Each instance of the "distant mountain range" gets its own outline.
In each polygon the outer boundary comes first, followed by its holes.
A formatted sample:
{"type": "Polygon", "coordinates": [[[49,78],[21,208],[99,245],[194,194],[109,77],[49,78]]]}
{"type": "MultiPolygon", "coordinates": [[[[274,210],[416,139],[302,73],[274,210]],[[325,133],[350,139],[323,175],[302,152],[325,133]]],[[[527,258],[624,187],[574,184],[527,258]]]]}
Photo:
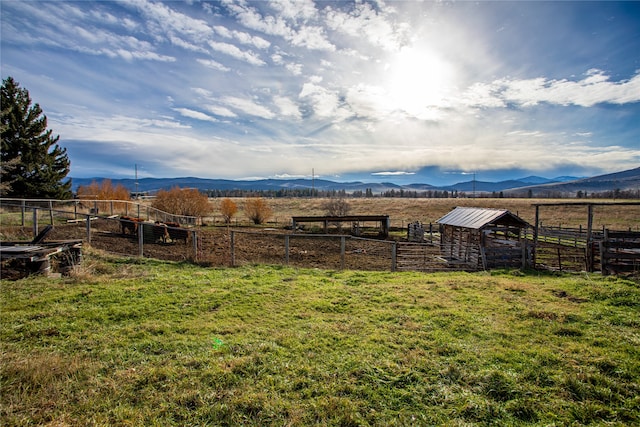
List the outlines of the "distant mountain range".
{"type": "MultiPolygon", "coordinates": [[[[527,194],[532,196],[546,197],[554,195],[574,195],[579,191],[590,193],[620,190],[640,190],[640,167],[630,170],[587,178],[567,177],[559,177],[552,179],[535,176],[497,182],[469,181],[438,187],[427,184],[417,184],[402,185],[386,182],[377,183],[351,182],[341,182],[319,179],[277,179],[243,180],[207,179],[193,177],[169,178],[114,179],[110,179],[113,185],[121,185],[133,192],[135,191],[152,193],[162,189],[168,190],[175,187],[186,188],[193,188],[204,191],[209,190],[234,190],[261,191],[291,189],[315,189],[319,191],[344,191],[350,193],[369,190],[375,195],[392,191],[415,191],[419,193],[427,191],[454,191],[468,193],[502,193],[506,196],[519,196],[527,194]]],[[[74,192],[80,186],[85,186],[95,182],[99,183],[107,178],[72,178],[74,192]]]]}
{"type": "Polygon", "coordinates": [[[636,191],[640,192],[640,167],[620,172],[561,182],[555,182],[504,190],[511,195],[520,195],[531,192],[535,196],[539,196],[544,197],[556,194],[567,195],[574,195],[580,191],[584,193],[601,193],[618,190],[623,191],[636,191]]]}

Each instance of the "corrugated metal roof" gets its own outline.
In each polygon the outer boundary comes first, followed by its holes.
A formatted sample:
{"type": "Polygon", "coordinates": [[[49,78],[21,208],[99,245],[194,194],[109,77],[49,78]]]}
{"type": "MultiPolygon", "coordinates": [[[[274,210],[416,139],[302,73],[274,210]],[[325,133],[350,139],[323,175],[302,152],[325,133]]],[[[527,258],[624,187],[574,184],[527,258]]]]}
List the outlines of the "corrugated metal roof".
{"type": "Polygon", "coordinates": [[[509,222],[525,226],[529,225],[525,221],[505,209],[474,208],[470,207],[457,207],[439,219],[436,223],[447,225],[475,229],[480,229],[489,224],[494,223],[505,219],[509,222]]]}

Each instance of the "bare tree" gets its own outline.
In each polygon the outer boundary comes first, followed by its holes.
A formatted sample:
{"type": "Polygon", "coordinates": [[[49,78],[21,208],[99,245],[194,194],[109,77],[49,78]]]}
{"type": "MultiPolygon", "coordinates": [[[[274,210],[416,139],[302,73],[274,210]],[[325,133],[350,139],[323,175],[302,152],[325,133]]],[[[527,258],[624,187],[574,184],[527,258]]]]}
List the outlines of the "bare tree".
{"type": "Polygon", "coordinates": [[[351,207],[345,198],[341,197],[332,198],[323,204],[323,209],[325,209],[327,216],[346,216],[350,211],[351,207]]]}

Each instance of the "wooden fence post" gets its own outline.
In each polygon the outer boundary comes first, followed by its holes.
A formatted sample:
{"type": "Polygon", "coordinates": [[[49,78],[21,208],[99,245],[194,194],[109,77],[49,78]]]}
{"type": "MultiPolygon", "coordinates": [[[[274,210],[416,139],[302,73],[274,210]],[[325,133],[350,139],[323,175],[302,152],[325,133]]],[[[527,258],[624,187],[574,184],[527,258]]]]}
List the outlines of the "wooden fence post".
{"type": "Polygon", "coordinates": [[[391,252],[391,272],[395,272],[397,268],[397,242],[394,241],[392,244],[391,252]]]}
{"type": "Polygon", "coordinates": [[[345,267],[345,254],[346,240],[345,236],[341,236],[341,245],[340,249],[341,263],[341,269],[344,269],[345,267]]]}
{"type": "Polygon", "coordinates": [[[197,235],[197,231],[193,230],[192,232],[191,230],[192,236],[192,242],[194,254],[194,260],[197,261],[198,257],[198,248],[197,235]]]}
{"type": "Polygon", "coordinates": [[[532,265],[533,270],[536,268],[537,256],[538,239],[539,235],[539,228],[543,225],[539,220],[539,205],[535,205],[535,226],[533,232],[533,242],[532,265]]]}
{"type": "Polygon", "coordinates": [[[587,213],[587,228],[586,261],[586,270],[589,272],[594,272],[595,268],[594,263],[595,265],[594,258],[595,257],[593,243],[593,205],[589,203],[587,213]]]}
{"type": "Polygon", "coordinates": [[[89,214],[87,215],[86,216],[86,236],[87,244],[90,245],[91,243],[91,215],[89,214]]]}
{"type": "Polygon", "coordinates": [[[230,246],[231,266],[234,267],[235,265],[235,233],[234,231],[230,231],[230,246]]]}
{"type": "Polygon", "coordinates": [[[53,225],[53,207],[52,202],[50,199],[48,202],[49,207],[49,211],[50,225],[53,225]]]}
{"type": "Polygon", "coordinates": [[[289,235],[285,235],[285,263],[288,267],[289,263],[289,252],[290,246],[289,235]]]}
{"type": "Polygon", "coordinates": [[[144,223],[142,222],[138,222],[138,228],[137,226],[138,234],[139,254],[140,258],[144,256],[144,223]]]}
{"type": "Polygon", "coordinates": [[[38,232],[38,208],[33,208],[33,234],[34,238],[37,236],[38,232]]]}
{"type": "Polygon", "coordinates": [[[604,276],[609,275],[608,266],[608,256],[607,252],[608,242],[609,237],[608,234],[608,230],[603,228],[603,240],[599,242],[600,257],[601,265],[601,274],[604,276]]]}

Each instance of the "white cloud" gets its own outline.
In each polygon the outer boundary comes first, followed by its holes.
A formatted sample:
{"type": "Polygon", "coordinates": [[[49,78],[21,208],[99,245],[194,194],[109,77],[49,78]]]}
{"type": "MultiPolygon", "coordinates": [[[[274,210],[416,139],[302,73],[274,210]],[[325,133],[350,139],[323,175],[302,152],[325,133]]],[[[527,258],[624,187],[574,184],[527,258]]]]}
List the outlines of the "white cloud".
{"type": "Polygon", "coordinates": [[[170,42],[174,45],[193,52],[204,53],[208,53],[207,49],[203,47],[197,45],[186,41],[174,35],[170,35],[169,38],[170,42]]]}
{"type": "Polygon", "coordinates": [[[285,65],[285,68],[292,74],[296,76],[298,76],[302,74],[303,65],[301,64],[300,64],[289,63],[285,65]]]}
{"type": "Polygon", "coordinates": [[[396,50],[409,42],[409,28],[407,24],[394,24],[387,13],[379,13],[369,3],[355,3],[353,9],[349,13],[334,9],[329,8],[326,17],[326,23],[332,30],[341,32],[355,38],[363,37],[373,45],[391,51],[396,50]]]}
{"type": "Polygon", "coordinates": [[[205,105],[204,108],[208,111],[218,116],[233,118],[238,117],[234,112],[225,107],[213,105],[205,105]]]}
{"type": "Polygon", "coordinates": [[[317,11],[314,2],[311,0],[275,0],[270,3],[270,6],[276,10],[280,16],[296,21],[299,20],[306,21],[317,16],[317,11]]]}
{"type": "Polygon", "coordinates": [[[312,50],[321,50],[332,51],[336,48],[327,38],[323,28],[319,26],[300,25],[298,29],[289,26],[284,16],[262,15],[252,8],[246,5],[226,0],[225,4],[230,11],[235,15],[240,23],[246,27],[253,30],[262,32],[266,34],[281,37],[295,46],[302,47],[312,50]]]}
{"type": "Polygon", "coordinates": [[[204,20],[192,18],[190,16],[177,12],[166,5],[162,3],[140,0],[138,1],[129,1],[125,3],[140,10],[146,16],[149,28],[154,31],[154,34],[159,37],[164,37],[168,34],[176,33],[195,41],[203,41],[209,38],[213,34],[213,30],[204,20]]]}
{"type": "Polygon", "coordinates": [[[640,102],[640,71],[630,79],[618,82],[612,82],[604,72],[597,70],[589,70],[584,78],[578,81],[562,80],[550,80],[542,77],[522,80],[508,79],[495,80],[489,84],[477,83],[471,86],[462,96],[462,104],[478,107],[502,107],[509,103],[514,103],[524,107],[531,107],[543,103],[567,106],[572,105],[584,107],[589,107],[603,103],[620,104],[640,102]]]}
{"type": "Polygon", "coordinates": [[[324,28],[319,26],[305,26],[300,28],[297,32],[295,32],[289,37],[289,41],[295,46],[301,46],[311,50],[335,51],[335,47],[327,38],[324,28]]]}
{"type": "Polygon", "coordinates": [[[206,114],[201,112],[186,108],[174,108],[173,110],[185,117],[203,121],[217,122],[217,119],[206,114]]]}
{"type": "Polygon", "coordinates": [[[271,43],[263,38],[257,36],[253,36],[245,32],[233,31],[232,33],[235,39],[236,39],[243,44],[250,45],[262,50],[270,48],[271,43]]]}
{"type": "Polygon", "coordinates": [[[298,105],[289,98],[281,96],[275,96],[273,100],[275,105],[279,108],[280,112],[283,116],[291,117],[297,119],[301,119],[302,117],[298,105]]]}
{"type": "Polygon", "coordinates": [[[378,176],[404,176],[415,175],[415,172],[399,171],[382,171],[380,172],[375,172],[371,173],[371,175],[378,176]]]}
{"type": "Polygon", "coordinates": [[[340,106],[340,99],[337,93],[329,90],[323,87],[313,83],[305,83],[302,88],[299,94],[299,98],[303,100],[308,100],[313,108],[315,114],[321,118],[327,118],[338,121],[344,120],[350,113],[340,106]]]}
{"type": "Polygon", "coordinates": [[[197,59],[196,61],[205,66],[212,69],[216,69],[217,70],[226,72],[231,71],[231,69],[220,63],[214,60],[208,59],[197,59]]]}
{"type": "Polygon", "coordinates": [[[248,51],[243,51],[236,46],[232,44],[226,43],[221,42],[209,41],[209,45],[212,49],[253,65],[261,66],[266,64],[259,56],[252,52],[248,51]]]}
{"type": "Polygon", "coordinates": [[[278,18],[271,16],[262,16],[256,11],[245,4],[237,3],[232,0],[224,0],[223,2],[230,11],[235,14],[241,24],[250,29],[262,32],[266,34],[278,36],[287,39],[291,37],[292,30],[287,25],[284,19],[278,18]]]}
{"type": "Polygon", "coordinates": [[[220,101],[229,106],[235,109],[243,112],[250,115],[260,117],[266,119],[271,119],[275,117],[275,114],[267,108],[251,100],[237,97],[233,97],[227,96],[228,97],[223,97],[220,101]]]}

